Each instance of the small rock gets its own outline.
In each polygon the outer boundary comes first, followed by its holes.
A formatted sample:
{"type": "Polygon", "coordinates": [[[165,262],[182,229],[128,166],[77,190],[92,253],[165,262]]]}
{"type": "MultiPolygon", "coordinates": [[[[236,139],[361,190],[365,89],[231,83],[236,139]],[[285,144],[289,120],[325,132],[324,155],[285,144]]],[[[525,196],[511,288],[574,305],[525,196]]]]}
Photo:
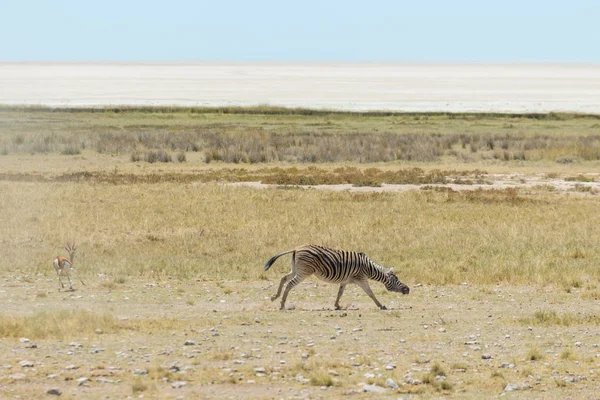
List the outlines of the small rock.
{"type": "Polygon", "coordinates": [[[397,367],[395,366],[397,365],[389,364],[385,366],[385,369],[388,370],[393,370],[397,367]]]}
{"type": "Polygon", "coordinates": [[[328,373],[330,375],[335,376],[339,376],[339,373],[337,371],[333,370],[329,370],[328,373]]]}
{"type": "Polygon", "coordinates": [[[186,340],[184,343],[185,346],[191,346],[196,345],[196,342],[192,340],[186,340]]]}
{"type": "Polygon", "coordinates": [[[67,370],[75,370],[79,368],[78,366],[74,365],[68,365],[68,366],[64,368],[67,370]]]}
{"type": "Polygon", "coordinates": [[[148,373],[149,372],[145,369],[136,369],[133,371],[134,375],[147,375],[148,373]]]}
{"type": "Polygon", "coordinates": [[[25,346],[25,348],[29,348],[34,349],[38,348],[37,344],[35,343],[29,343],[29,344],[25,346]]]}
{"type": "Polygon", "coordinates": [[[50,374],[46,376],[48,377],[46,378],[50,379],[54,379],[60,376],[60,374],[50,374]]]}
{"type": "Polygon", "coordinates": [[[48,389],[46,392],[46,394],[59,396],[63,393],[62,392],[60,389],[56,388],[51,388],[53,389],[48,389]]]}
{"type": "Polygon", "coordinates": [[[422,355],[417,359],[417,363],[422,364],[426,364],[430,362],[430,358],[428,358],[423,355],[422,355]]]}
{"type": "Polygon", "coordinates": [[[121,381],[119,380],[112,380],[105,378],[101,377],[96,379],[96,382],[101,383],[118,383],[121,381]]]}
{"type": "Polygon", "coordinates": [[[386,381],[385,385],[393,389],[398,389],[399,387],[398,385],[393,379],[389,378],[386,381]]]}
{"type": "Polygon", "coordinates": [[[78,378],[76,381],[78,384],[78,386],[82,386],[87,385],[87,383],[89,380],[89,378],[85,377],[80,377],[82,378],[78,378]]]}
{"type": "Polygon", "coordinates": [[[27,375],[26,375],[22,373],[17,373],[9,375],[9,378],[15,381],[23,380],[27,379],[27,375]]]}
{"type": "Polygon", "coordinates": [[[418,385],[422,383],[422,381],[418,379],[414,379],[410,377],[406,379],[406,382],[407,384],[418,385]]]}
{"type": "Polygon", "coordinates": [[[576,342],[575,343],[576,348],[577,347],[581,347],[582,346],[582,342],[578,342],[580,341],[576,342]]]}
{"type": "Polygon", "coordinates": [[[510,392],[519,390],[519,385],[517,384],[507,384],[504,389],[505,392],[510,392]]]}
{"type": "Polygon", "coordinates": [[[511,369],[515,367],[515,365],[511,363],[507,363],[505,362],[500,365],[500,368],[506,368],[511,369]]]}
{"type": "Polygon", "coordinates": [[[96,329],[95,332],[97,334],[101,334],[104,332],[100,329],[96,329]]]}
{"type": "Polygon", "coordinates": [[[446,332],[446,329],[442,327],[438,329],[438,331],[443,333],[446,332]]]}
{"type": "Polygon", "coordinates": [[[366,384],[363,386],[363,390],[364,392],[379,393],[384,393],[388,390],[384,388],[374,384],[370,385],[371,384],[366,384]]]}
{"type": "Polygon", "coordinates": [[[307,383],[311,380],[304,378],[305,377],[301,374],[297,374],[294,379],[299,382],[303,383],[307,383]]]}
{"type": "Polygon", "coordinates": [[[83,347],[83,345],[79,343],[75,342],[71,342],[70,341],[69,346],[74,347],[79,347],[79,348],[83,347]]]}
{"type": "Polygon", "coordinates": [[[242,360],[236,360],[238,359],[234,360],[233,359],[233,364],[240,365],[244,364],[246,362],[242,360]]]}
{"type": "Polygon", "coordinates": [[[487,360],[493,359],[492,358],[492,356],[490,354],[486,353],[485,353],[483,354],[482,355],[482,359],[487,360]]]}
{"type": "Polygon", "coordinates": [[[364,377],[368,379],[370,379],[375,378],[375,374],[370,372],[368,372],[364,374],[364,377]]]}
{"type": "Polygon", "coordinates": [[[90,350],[90,353],[95,354],[106,350],[103,348],[92,348],[94,349],[90,350]]]}
{"type": "Polygon", "coordinates": [[[187,385],[187,382],[183,381],[175,381],[171,384],[172,388],[173,388],[177,389],[183,387],[187,385]]]}
{"type": "Polygon", "coordinates": [[[263,367],[255,367],[254,370],[255,373],[258,374],[266,374],[266,369],[263,367]]]}
{"type": "Polygon", "coordinates": [[[25,368],[28,367],[34,367],[34,362],[28,360],[24,360],[19,363],[21,367],[25,368]]]}
{"type": "Polygon", "coordinates": [[[20,342],[22,343],[26,343],[30,341],[28,338],[23,338],[25,337],[21,338],[20,337],[20,342]]]}

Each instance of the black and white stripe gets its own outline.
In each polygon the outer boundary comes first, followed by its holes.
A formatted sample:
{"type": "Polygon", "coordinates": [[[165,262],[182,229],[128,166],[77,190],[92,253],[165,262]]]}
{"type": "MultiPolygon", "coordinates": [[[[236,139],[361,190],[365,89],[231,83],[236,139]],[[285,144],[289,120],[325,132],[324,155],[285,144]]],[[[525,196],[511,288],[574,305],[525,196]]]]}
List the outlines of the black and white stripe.
{"type": "Polygon", "coordinates": [[[264,266],[265,272],[281,256],[292,253],[292,267],[291,272],[282,278],[277,293],[271,298],[272,302],[280,296],[283,286],[287,283],[281,302],[281,309],[284,309],[285,303],[290,290],[312,274],[327,282],[340,284],[339,291],[335,303],[335,308],[340,309],[339,301],[347,284],[354,283],[361,287],[373,300],[380,309],[387,309],[375,297],[368,283],[369,279],[383,283],[387,290],[405,294],[409,294],[409,288],[399,280],[393,271],[375,263],[364,253],[331,249],[323,246],[313,245],[305,245],[280,253],[271,258],[264,266]]]}

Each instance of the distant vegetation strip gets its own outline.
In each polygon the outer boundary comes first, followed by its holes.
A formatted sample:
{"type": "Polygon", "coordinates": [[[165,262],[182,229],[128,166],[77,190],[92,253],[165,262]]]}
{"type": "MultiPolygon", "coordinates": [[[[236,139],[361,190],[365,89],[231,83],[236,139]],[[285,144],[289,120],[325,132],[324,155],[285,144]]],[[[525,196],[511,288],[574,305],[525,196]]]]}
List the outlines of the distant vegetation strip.
{"type": "Polygon", "coordinates": [[[537,114],[525,119],[522,115],[450,114],[443,113],[413,114],[332,112],[328,114],[321,110],[304,110],[315,115],[301,115],[302,109],[268,108],[175,108],[189,112],[150,112],[164,108],[126,108],[127,112],[116,112],[110,109],[58,109],[21,107],[10,111],[0,111],[0,156],[11,154],[41,154],[58,153],[69,157],[90,151],[102,154],[130,155],[131,162],[186,162],[191,153],[199,153],[191,158],[209,163],[225,163],[246,164],[267,163],[306,164],[323,163],[432,162],[445,161],[464,163],[491,160],[498,162],[550,161],[565,164],[600,160],[600,121],[595,117],[572,114],[537,114]]]}
{"type": "Polygon", "coordinates": [[[387,116],[439,116],[463,118],[520,118],[542,120],[566,120],[583,118],[588,119],[600,119],[600,114],[565,112],[531,113],[484,112],[453,112],[439,111],[417,112],[385,110],[358,111],[312,108],[269,106],[265,105],[251,106],[226,106],[204,107],[168,106],[132,106],[124,105],[87,107],[60,107],[37,105],[0,105],[0,112],[20,111],[29,112],[87,113],[132,113],[169,114],[180,113],[203,114],[238,114],[261,115],[289,115],[318,116],[337,115],[386,117],[387,116]]]}
{"type": "Polygon", "coordinates": [[[170,182],[177,183],[212,182],[260,182],[268,184],[291,185],[315,185],[352,184],[356,186],[380,186],[384,184],[439,184],[452,183],[465,184],[486,183],[484,177],[486,173],[480,170],[464,171],[449,171],[439,170],[425,171],[419,168],[412,168],[393,170],[382,170],[375,168],[360,169],[355,167],[343,167],[330,170],[314,167],[300,169],[295,167],[285,168],[276,167],[274,168],[264,168],[252,171],[244,169],[221,169],[192,173],[173,173],[165,172],[154,174],[138,174],[111,172],[91,172],[85,171],[69,173],[55,176],[46,176],[39,174],[7,173],[0,173],[0,181],[41,182],[80,182],[118,184],[126,184],[141,183],[150,184],[170,182]]]}

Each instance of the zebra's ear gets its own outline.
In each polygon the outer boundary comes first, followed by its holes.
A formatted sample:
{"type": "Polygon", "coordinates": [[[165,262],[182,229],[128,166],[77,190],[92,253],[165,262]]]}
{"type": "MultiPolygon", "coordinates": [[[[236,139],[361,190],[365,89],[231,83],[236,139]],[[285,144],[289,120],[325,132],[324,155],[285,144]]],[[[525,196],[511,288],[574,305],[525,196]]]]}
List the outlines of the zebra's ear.
{"type": "Polygon", "coordinates": [[[389,269],[388,274],[389,275],[393,274],[393,271],[394,267],[393,266],[389,269]]]}

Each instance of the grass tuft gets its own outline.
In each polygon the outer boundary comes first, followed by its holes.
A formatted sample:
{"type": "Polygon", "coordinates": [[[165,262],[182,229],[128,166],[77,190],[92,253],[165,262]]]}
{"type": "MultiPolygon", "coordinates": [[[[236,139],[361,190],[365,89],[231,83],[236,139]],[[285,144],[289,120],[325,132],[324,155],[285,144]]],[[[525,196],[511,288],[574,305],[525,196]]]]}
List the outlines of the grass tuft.
{"type": "Polygon", "coordinates": [[[316,369],[318,370],[311,371],[309,377],[309,383],[314,386],[333,386],[335,382],[331,376],[328,372],[322,369],[316,369]]]}
{"type": "Polygon", "coordinates": [[[594,314],[587,315],[583,314],[563,313],[559,313],[554,310],[540,310],[535,312],[533,316],[528,318],[523,318],[519,320],[522,324],[528,325],[551,326],[569,326],[579,324],[585,324],[600,325],[600,315],[594,314]]]}
{"type": "Polygon", "coordinates": [[[536,348],[531,348],[526,355],[526,360],[529,361],[539,361],[543,359],[544,357],[544,355],[536,348]]]}
{"type": "Polygon", "coordinates": [[[25,337],[32,339],[54,338],[63,339],[71,337],[87,335],[92,335],[96,329],[100,329],[106,333],[116,332],[118,325],[117,321],[112,315],[94,313],[89,311],[77,310],[60,310],[56,311],[44,311],[26,316],[0,316],[0,337],[10,337],[14,338],[25,337]]]}

